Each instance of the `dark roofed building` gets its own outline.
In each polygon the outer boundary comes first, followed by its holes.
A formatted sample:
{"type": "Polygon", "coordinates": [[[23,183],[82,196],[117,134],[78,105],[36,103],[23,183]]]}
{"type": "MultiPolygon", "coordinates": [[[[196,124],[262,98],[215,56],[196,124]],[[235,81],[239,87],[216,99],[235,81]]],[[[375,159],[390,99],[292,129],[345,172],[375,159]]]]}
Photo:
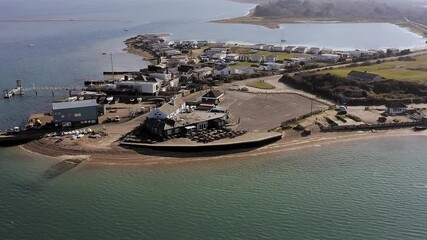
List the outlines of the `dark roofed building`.
{"type": "Polygon", "coordinates": [[[387,109],[386,112],[391,115],[401,115],[406,113],[408,107],[404,104],[401,102],[393,102],[386,104],[387,109]]]}
{"type": "Polygon", "coordinates": [[[205,130],[211,128],[220,128],[225,126],[228,115],[226,112],[222,113],[215,112],[199,111],[191,111],[193,112],[180,113],[175,116],[171,119],[162,119],[147,118],[144,123],[145,129],[152,134],[159,137],[163,137],[163,138],[179,134],[183,134],[188,133],[194,131],[198,131],[205,130]]]}
{"type": "Polygon", "coordinates": [[[347,77],[350,80],[361,81],[367,83],[382,81],[383,79],[382,77],[376,74],[368,73],[367,72],[355,71],[354,70],[350,72],[347,77]]]}
{"type": "Polygon", "coordinates": [[[85,101],[66,102],[52,103],[53,116],[53,120],[56,126],[68,127],[75,126],[97,124],[98,122],[98,106],[96,100],[83,100],[85,101]]]}
{"type": "Polygon", "coordinates": [[[218,90],[212,90],[202,96],[202,103],[207,104],[219,104],[224,96],[224,95],[225,94],[218,90]]]}

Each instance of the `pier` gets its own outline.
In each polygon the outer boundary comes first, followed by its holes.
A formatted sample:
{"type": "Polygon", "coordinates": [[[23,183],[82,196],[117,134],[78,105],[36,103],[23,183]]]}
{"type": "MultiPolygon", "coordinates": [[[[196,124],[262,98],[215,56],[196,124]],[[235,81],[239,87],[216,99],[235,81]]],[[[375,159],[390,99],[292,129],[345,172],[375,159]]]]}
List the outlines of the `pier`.
{"type": "Polygon", "coordinates": [[[14,97],[12,96],[20,95],[24,95],[25,92],[35,92],[36,97],[37,96],[39,91],[51,91],[54,98],[55,94],[55,91],[69,91],[71,96],[71,91],[83,91],[85,87],[63,87],[49,86],[37,87],[33,85],[33,87],[25,88],[22,85],[22,81],[17,79],[16,83],[17,87],[11,90],[5,89],[4,92],[4,98],[7,99],[14,97]]]}

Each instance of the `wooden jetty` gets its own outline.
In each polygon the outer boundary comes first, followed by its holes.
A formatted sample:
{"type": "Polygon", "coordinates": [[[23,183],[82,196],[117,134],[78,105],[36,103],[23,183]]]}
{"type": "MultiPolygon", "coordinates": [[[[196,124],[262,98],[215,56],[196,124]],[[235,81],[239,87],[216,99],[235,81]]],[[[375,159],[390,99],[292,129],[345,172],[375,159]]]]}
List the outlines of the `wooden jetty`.
{"type": "Polygon", "coordinates": [[[70,96],[72,91],[82,91],[86,88],[84,87],[65,87],[51,86],[37,87],[33,85],[33,87],[24,88],[22,85],[22,81],[17,79],[16,84],[17,82],[17,87],[11,90],[5,89],[4,92],[4,98],[10,98],[17,95],[24,95],[24,92],[28,92],[32,91],[36,93],[35,94],[37,97],[39,91],[50,91],[52,92],[52,96],[54,96],[55,91],[69,91],[70,96]]]}

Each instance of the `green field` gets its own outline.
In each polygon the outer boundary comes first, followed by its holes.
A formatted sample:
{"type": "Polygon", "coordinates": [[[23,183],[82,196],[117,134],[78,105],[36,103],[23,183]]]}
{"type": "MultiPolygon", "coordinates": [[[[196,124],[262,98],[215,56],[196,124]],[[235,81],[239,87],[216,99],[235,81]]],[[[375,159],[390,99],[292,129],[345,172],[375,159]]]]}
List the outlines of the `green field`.
{"type": "Polygon", "coordinates": [[[379,64],[375,64],[370,66],[362,66],[345,68],[329,70],[322,71],[319,73],[329,73],[338,75],[346,77],[350,71],[355,70],[360,71],[364,71],[377,74],[387,79],[427,82],[427,54],[422,56],[416,57],[416,61],[397,61],[387,62],[379,64]]]}
{"type": "Polygon", "coordinates": [[[273,56],[277,56],[278,60],[283,60],[292,58],[296,56],[298,56],[292,53],[273,52],[265,51],[259,51],[255,54],[257,55],[261,55],[268,56],[272,55],[273,56]]]}
{"type": "Polygon", "coordinates": [[[253,62],[237,62],[229,67],[234,68],[240,66],[249,66],[247,67],[254,65],[260,66],[259,65],[259,63],[253,62]]]}
{"type": "Polygon", "coordinates": [[[247,84],[247,86],[256,88],[261,89],[273,89],[276,87],[266,82],[260,81],[256,81],[258,82],[252,82],[247,84]]]}

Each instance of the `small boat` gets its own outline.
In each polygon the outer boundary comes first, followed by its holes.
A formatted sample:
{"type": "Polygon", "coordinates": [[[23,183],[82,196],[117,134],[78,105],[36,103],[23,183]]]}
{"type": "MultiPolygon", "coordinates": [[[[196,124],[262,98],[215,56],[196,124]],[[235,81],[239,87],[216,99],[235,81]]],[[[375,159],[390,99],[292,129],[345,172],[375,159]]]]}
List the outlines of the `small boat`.
{"type": "Polygon", "coordinates": [[[13,93],[7,91],[7,92],[4,93],[4,97],[5,99],[10,98],[13,96],[13,93]]]}
{"type": "Polygon", "coordinates": [[[422,131],[427,129],[427,127],[425,126],[416,126],[412,129],[415,131],[422,131]]]}
{"type": "Polygon", "coordinates": [[[130,30],[126,29],[124,29],[125,32],[126,30],[126,32],[130,30]]]}
{"type": "Polygon", "coordinates": [[[285,32],[283,29],[283,34],[281,40],[282,44],[283,43],[288,41],[285,39],[285,32]]]}
{"type": "Polygon", "coordinates": [[[31,43],[32,44],[28,44],[28,47],[33,47],[35,45],[31,43]]]}
{"type": "Polygon", "coordinates": [[[114,99],[114,98],[112,95],[111,97],[107,97],[106,99],[108,103],[109,101],[109,103],[113,101],[114,99]]]}

